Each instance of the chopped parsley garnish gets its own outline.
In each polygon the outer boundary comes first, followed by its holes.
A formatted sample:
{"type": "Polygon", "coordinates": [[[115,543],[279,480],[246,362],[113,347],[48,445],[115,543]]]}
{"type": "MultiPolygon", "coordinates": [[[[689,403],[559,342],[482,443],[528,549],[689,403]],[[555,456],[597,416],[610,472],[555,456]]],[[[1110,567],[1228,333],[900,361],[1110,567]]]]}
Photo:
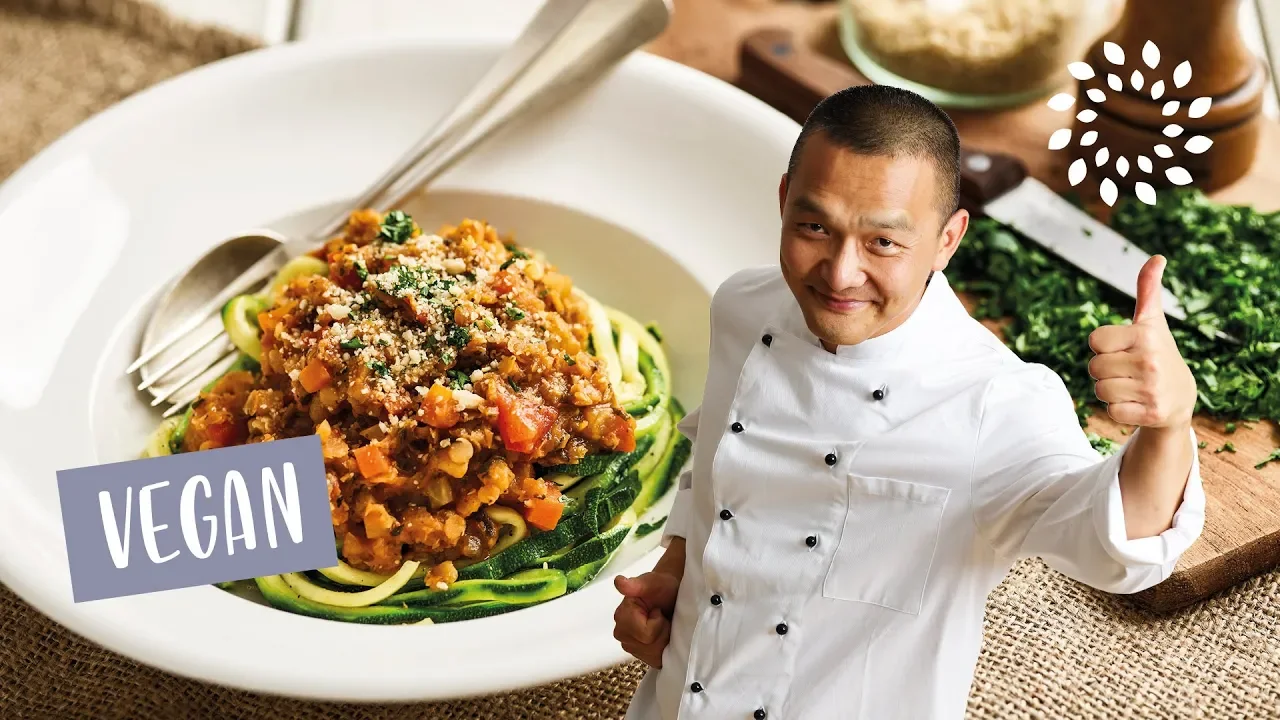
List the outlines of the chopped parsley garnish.
{"type": "Polygon", "coordinates": [[[1086,434],[1089,441],[1094,450],[1104,457],[1112,455],[1121,447],[1119,443],[1091,432],[1086,434]]]}
{"type": "Polygon", "coordinates": [[[448,378],[450,379],[449,386],[451,389],[460,390],[464,388],[464,386],[470,382],[469,376],[464,372],[454,369],[450,369],[447,373],[448,378]]]}
{"type": "Polygon", "coordinates": [[[377,239],[382,242],[397,244],[401,244],[411,238],[414,228],[412,219],[405,212],[398,210],[394,210],[386,214],[381,224],[377,239]]]}
{"type": "Polygon", "coordinates": [[[566,352],[563,356],[566,363],[570,366],[576,365],[576,361],[569,355],[566,352]]]}
{"type": "Polygon", "coordinates": [[[514,391],[519,392],[521,389],[517,382],[514,379],[508,378],[508,384],[514,391]]]}
{"type": "Polygon", "coordinates": [[[1235,422],[1226,422],[1224,429],[1225,434],[1231,434],[1236,431],[1237,427],[1235,422]]]}
{"type": "Polygon", "coordinates": [[[466,327],[455,325],[448,331],[447,341],[451,346],[458,347],[465,347],[470,341],[470,332],[466,327]]]}
{"type": "Polygon", "coordinates": [[[368,362],[367,367],[380,376],[385,377],[390,377],[391,372],[387,365],[381,361],[376,360],[368,362]]]}
{"type": "Polygon", "coordinates": [[[1235,453],[1236,449],[1232,442],[1226,442],[1219,449],[1215,450],[1215,454],[1217,454],[1225,451],[1226,452],[1235,453]]]}
{"type": "Polygon", "coordinates": [[[515,262],[516,258],[512,257],[504,261],[499,267],[500,270],[505,270],[515,262]]]}
{"type": "Polygon", "coordinates": [[[1280,447],[1272,450],[1268,457],[1255,465],[1255,469],[1260,469],[1271,462],[1280,462],[1280,447]]]}
{"type": "Polygon", "coordinates": [[[363,340],[357,336],[350,339],[340,342],[340,347],[347,350],[356,350],[366,346],[363,340]]]}
{"type": "Polygon", "coordinates": [[[359,280],[362,282],[367,279],[369,274],[367,269],[362,261],[357,260],[354,264],[354,269],[359,280]]]}
{"type": "Polygon", "coordinates": [[[513,258],[520,259],[527,259],[531,256],[514,245],[510,244],[507,244],[503,246],[512,254],[513,258]]]}
{"type": "Polygon", "coordinates": [[[507,316],[513,320],[520,320],[526,318],[526,313],[518,307],[509,303],[505,309],[505,311],[507,316]]]}
{"type": "Polygon", "coordinates": [[[1207,447],[1207,441],[1199,441],[1197,445],[1198,449],[1203,449],[1207,447]]]}

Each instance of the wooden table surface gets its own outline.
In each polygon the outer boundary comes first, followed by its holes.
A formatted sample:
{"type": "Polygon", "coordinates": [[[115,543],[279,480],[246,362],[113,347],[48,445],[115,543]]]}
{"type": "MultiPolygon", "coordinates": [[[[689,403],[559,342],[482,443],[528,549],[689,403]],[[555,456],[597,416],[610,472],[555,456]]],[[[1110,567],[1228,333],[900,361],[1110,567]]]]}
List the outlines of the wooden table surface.
{"type": "MultiPolygon", "coordinates": [[[[1226,435],[1222,423],[1198,418],[1194,428],[1207,446],[1199,452],[1207,498],[1206,523],[1202,537],[1184,554],[1170,580],[1135,597],[1137,601],[1155,610],[1173,609],[1203,597],[1208,593],[1266,571],[1280,563],[1280,463],[1259,469],[1252,467],[1280,443],[1280,433],[1270,421],[1226,435]],[[1238,452],[1214,453],[1228,439],[1238,452]]],[[[737,47],[745,35],[770,26],[786,29],[801,43],[841,62],[847,62],[836,35],[838,6],[833,3],[778,3],[767,0],[676,0],[676,13],[670,29],[646,49],[731,82],[738,78],[737,47]]],[[[1047,137],[1062,124],[1062,114],[1039,102],[1008,111],[950,111],[965,143],[975,148],[1012,153],[1024,160],[1032,174],[1060,192],[1067,190],[1065,154],[1048,150],[1047,137]]],[[[1211,196],[1222,202],[1250,204],[1265,210],[1280,208],[1280,123],[1268,121],[1253,169],[1245,178],[1211,196]]],[[[1123,443],[1131,429],[1118,426],[1102,412],[1090,420],[1090,429],[1123,443]]]]}

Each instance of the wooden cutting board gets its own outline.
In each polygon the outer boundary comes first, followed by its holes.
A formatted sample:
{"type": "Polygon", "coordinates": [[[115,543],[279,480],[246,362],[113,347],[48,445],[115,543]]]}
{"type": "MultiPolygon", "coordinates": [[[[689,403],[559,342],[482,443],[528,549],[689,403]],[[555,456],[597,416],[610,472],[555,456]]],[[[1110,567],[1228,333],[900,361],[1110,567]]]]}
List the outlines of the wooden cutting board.
{"type": "MultiPolygon", "coordinates": [[[[840,50],[835,33],[836,4],[755,0],[676,0],[672,25],[646,49],[737,84],[800,122],[817,101],[829,93],[849,85],[852,67],[840,50]]],[[[1201,538],[1184,554],[1170,579],[1130,598],[1156,613],[1178,609],[1280,566],[1280,464],[1272,463],[1259,470],[1252,467],[1280,444],[1280,431],[1269,421],[1226,435],[1222,423],[1197,417],[1194,429],[1207,446],[1199,451],[1202,476],[1207,497],[1206,522],[1201,538]],[[1237,453],[1214,453],[1227,440],[1234,444],[1237,453]]],[[[1067,190],[1065,164],[1047,146],[1047,138],[1062,122],[1061,116],[1041,102],[999,112],[950,111],[966,147],[1017,154],[1034,176],[1060,192],[1067,190]]],[[[1280,205],[1280,123],[1266,122],[1255,164],[1247,176],[1211,196],[1221,202],[1249,204],[1264,210],[1280,209],[1280,205]]],[[[1101,412],[1089,421],[1089,429],[1122,443],[1133,428],[1122,428],[1101,412]]]]}

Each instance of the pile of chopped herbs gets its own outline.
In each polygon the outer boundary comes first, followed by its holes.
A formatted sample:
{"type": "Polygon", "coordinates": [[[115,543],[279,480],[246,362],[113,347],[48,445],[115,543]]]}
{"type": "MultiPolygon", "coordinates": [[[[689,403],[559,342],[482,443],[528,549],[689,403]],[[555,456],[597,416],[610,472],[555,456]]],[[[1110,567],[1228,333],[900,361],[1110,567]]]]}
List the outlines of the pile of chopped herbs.
{"type": "MultiPolygon", "coordinates": [[[[1171,331],[1199,386],[1196,413],[1227,421],[1280,420],[1280,232],[1280,212],[1262,213],[1250,207],[1216,204],[1197,189],[1178,188],[1161,193],[1154,207],[1126,197],[1114,210],[1110,225],[1145,251],[1168,258],[1163,281],[1188,310],[1189,323],[1170,320],[1171,331]],[[1239,346],[1213,337],[1217,329],[1242,340],[1239,346]]],[[[977,297],[976,318],[1009,318],[1004,339],[1023,360],[1044,364],[1059,374],[1073,397],[1082,427],[1098,404],[1087,365],[1092,356],[1087,337],[1100,325],[1131,322],[1134,301],[1039,248],[1034,242],[989,218],[976,218],[948,269],[955,288],[977,297]]]]}

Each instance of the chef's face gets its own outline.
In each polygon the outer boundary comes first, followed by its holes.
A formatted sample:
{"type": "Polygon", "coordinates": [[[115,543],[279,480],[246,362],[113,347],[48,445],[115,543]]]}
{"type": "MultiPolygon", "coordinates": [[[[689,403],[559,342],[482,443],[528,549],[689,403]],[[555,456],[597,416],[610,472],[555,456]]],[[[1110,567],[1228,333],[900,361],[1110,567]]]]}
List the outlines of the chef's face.
{"type": "Polygon", "coordinates": [[[968,215],[963,209],[949,216],[939,203],[938,178],[933,162],[924,157],[889,157],[861,155],[831,143],[820,132],[808,137],[791,176],[784,175],[779,189],[782,223],[780,258],[782,273],[803,312],[810,329],[831,352],[836,345],[852,345],[893,330],[907,319],[921,299],[930,271],[944,270],[967,226],[968,215]]]}

